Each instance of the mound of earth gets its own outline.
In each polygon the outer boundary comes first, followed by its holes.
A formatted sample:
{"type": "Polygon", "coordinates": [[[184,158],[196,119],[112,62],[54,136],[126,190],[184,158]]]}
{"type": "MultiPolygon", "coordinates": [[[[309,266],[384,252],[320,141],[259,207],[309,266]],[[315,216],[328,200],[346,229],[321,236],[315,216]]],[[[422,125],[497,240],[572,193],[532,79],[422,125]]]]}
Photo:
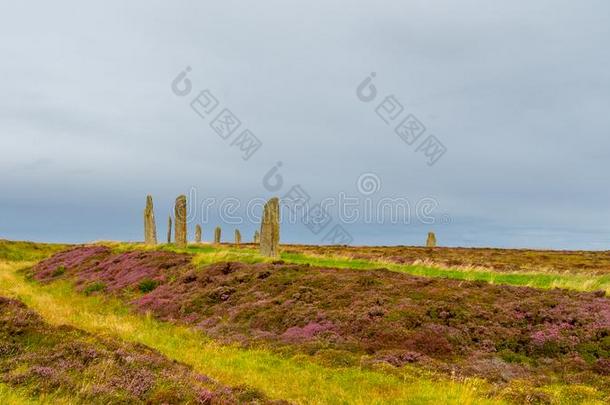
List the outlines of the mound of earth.
{"type": "Polygon", "coordinates": [[[320,356],[337,365],[362,364],[363,358],[373,362],[382,361],[398,366],[414,363],[444,371],[479,376],[498,382],[527,378],[546,383],[558,378],[580,383],[610,384],[610,300],[599,294],[492,285],[487,283],[418,277],[381,269],[368,271],[313,267],[279,262],[269,264],[219,263],[199,268],[192,266],[189,255],[166,252],[142,251],[115,254],[108,248],[96,246],[67,251],[42,262],[33,269],[34,278],[46,281],[62,278],[72,279],[85,291],[107,291],[122,297],[139,311],[152,313],[160,319],[194,325],[213,337],[247,345],[260,344],[320,356]]]}
{"type": "Polygon", "coordinates": [[[99,338],[67,326],[55,327],[45,323],[41,317],[17,300],[0,297],[0,382],[25,390],[33,397],[48,394],[57,394],[69,397],[73,403],[100,404],[148,404],[152,403],[177,404],[205,404],[270,403],[257,391],[245,388],[232,389],[221,385],[207,377],[193,372],[189,367],[169,360],[158,353],[144,346],[125,343],[117,340],[99,338]]]}

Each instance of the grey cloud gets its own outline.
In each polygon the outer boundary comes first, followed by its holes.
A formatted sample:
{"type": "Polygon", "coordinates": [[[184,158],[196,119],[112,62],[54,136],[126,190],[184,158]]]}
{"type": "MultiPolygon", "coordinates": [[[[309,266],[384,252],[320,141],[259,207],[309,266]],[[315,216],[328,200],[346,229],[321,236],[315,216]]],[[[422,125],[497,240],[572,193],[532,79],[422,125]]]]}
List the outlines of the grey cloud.
{"type": "MultiPolygon", "coordinates": [[[[610,116],[610,50],[608,46],[610,5],[605,0],[516,2],[448,1],[314,2],[290,4],[276,0],[244,6],[244,2],[106,2],[93,5],[67,1],[6,4],[0,14],[0,84],[0,167],[5,175],[0,178],[0,237],[52,240],[129,239],[140,238],[140,214],[146,193],[153,193],[162,219],[176,195],[196,186],[202,196],[268,197],[260,178],[279,160],[288,185],[301,183],[317,200],[342,191],[353,192],[356,179],[362,172],[375,172],[383,179],[383,196],[435,197],[455,221],[436,229],[442,244],[598,248],[610,245],[610,193],[607,187],[610,116]],[[170,81],[187,65],[193,68],[191,76],[195,90],[208,88],[265,143],[260,152],[247,162],[188,107],[188,101],[171,94],[170,81]],[[374,70],[380,98],[392,93],[448,147],[448,153],[432,168],[375,115],[374,105],[361,103],[355,96],[356,85],[374,70]]],[[[360,244],[420,243],[427,226],[346,225],[360,244]]],[[[301,226],[287,226],[284,235],[289,241],[320,242],[301,226]]]]}

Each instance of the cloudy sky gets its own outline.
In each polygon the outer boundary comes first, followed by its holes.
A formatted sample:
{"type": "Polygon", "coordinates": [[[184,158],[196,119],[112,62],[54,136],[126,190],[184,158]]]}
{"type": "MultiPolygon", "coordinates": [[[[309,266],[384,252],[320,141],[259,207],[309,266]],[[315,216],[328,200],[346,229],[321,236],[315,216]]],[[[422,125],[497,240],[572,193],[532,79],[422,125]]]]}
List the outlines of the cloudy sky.
{"type": "MultiPolygon", "coordinates": [[[[434,230],[442,245],[608,249],[610,245],[610,46],[610,4],[607,0],[419,1],[175,1],[86,2],[0,2],[0,237],[43,241],[142,240],[142,214],[146,194],[153,194],[160,238],[164,235],[175,196],[187,193],[191,207],[191,231],[197,221],[203,223],[204,238],[210,239],[214,225],[222,225],[226,236],[239,227],[247,240],[256,226],[247,203],[286,193],[300,184],[314,202],[347,198],[358,203],[349,216],[328,205],[329,225],[316,234],[301,223],[285,224],[282,237],[285,242],[321,243],[329,231],[339,224],[353,239],[353,244],[422,244],[427,230],[434,230]],[[411,146],[394,133],[395,125],[411,113],[427,130],[411,146]],[[209,124],[226,107],[242,124],[224,140],[209,124]],[[189,104],[205,89],[219,102],[209,116],[198,116],[189,104]],[[263,145],[246,161],[236,139],[247,128],[263,145]],[[410,202],[398,220],[379,214],[380,199],[410,202]],[[447,150],[432,167],[421,145],[433,134],[447,150]],[[357,96],[357,87],[374,71],[375,99],[366,103],[357,96]],[[188,67],[189,87],[183,97],[172,90],[172,81],[188,67]],[[283,179],[281,190],[272,190],[263,178],[279,162],[283,163],[276,174],[283,179]],[[400,103],[385,123],[381,116],[389,96],[400,103]],[[369,180],[373,190],[363,188],[363,178],[369,180]]],[[[260,212],[260,204],[251,204],[252,213],[260,212]]]]}

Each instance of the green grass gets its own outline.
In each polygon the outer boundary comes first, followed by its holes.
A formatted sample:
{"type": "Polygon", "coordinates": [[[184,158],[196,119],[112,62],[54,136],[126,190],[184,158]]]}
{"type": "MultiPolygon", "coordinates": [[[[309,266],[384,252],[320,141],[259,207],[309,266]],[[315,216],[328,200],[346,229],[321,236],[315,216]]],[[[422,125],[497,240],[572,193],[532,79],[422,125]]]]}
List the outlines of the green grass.
{"type": "Polygon", "coordinates": [[[31,400],[33,399],[28,398],[26,394],[7,385],[0,382],[0,399],[2,399],[2,403],[14,405],[26,405],[40,403],[42,402],[31,400]]]}
{"type": "Polygon", "coordinates": [[[54,244],[38,243],[22,241],[9,241],[0,239],[0,260],[15,261],[36,261],[41,260],[53,254],[65,249],[70,245],[60,244],[54,244]]]}
{"type": "Polygon", "coordinates": [[[95,282],[86,286],[83,292],[84,292],[85,295],[89,295],[93,293],[105,290],[106,287],[104,283],[99,282],[95,282]]]}
{"type": "Polygon", "coordinates": [[[0,403],[4,405],[52,405],[71,405],[77,403],[71,399],[69,395],[58,393],[60,392],[48,395],[41,395],[35,398],[30,397],[26,391],[22,389],[11,387],[3,383],[0,383],[0,403]]]}
{"type": "Polygon", "coordinates": [[[218,344],[192,329],[158,321],[149,317],[132,314],[129,309],[118,301],[98,296],[87,297],[76,292],[70,284],[64,282],[42,285],[27,280],[16,270],[27,267],[29,263],[5,263],[0,263],[0,294],[16,297],[38,312],[51,324],[68,324],[93,333],[102,335],[107,334],[128,341],[141,343],[158,350],[167,357],[189,364],[198,371],[214,378],[227,385],[245,384],[260,390],[272,398],[284,399],[303,404],[377,404],[385,403],[422,404],[434,403],[469,404],[502,403],[500,400],[488,400],[480,396],[490,388],[483,381],[476,379],[457,381],[406,367],[400,374],[387,373],[382,370],[370,370],[357,367],[345,368],[327,368],[309,361],[305,356],[283,357],[263,349],[243,349],[235,346],[218,344]]]}

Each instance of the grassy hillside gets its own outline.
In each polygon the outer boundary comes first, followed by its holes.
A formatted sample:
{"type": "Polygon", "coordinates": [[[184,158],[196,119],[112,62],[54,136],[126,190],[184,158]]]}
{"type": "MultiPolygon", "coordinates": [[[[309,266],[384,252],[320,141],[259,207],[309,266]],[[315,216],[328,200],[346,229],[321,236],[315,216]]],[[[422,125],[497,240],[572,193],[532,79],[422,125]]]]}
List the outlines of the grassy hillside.
{"type": "Polygon", "coordinates": [[[267,260],[250,247],[197,245],[181,251],[169,245],[151,249],[138,245],[117,243],[82,247],[55,256],[33,267],[33,262],[3,260],[0,265],[0,294],[19,297],[52,324],[69,324],[97,335],[109,335],[124,341],[142,343],[229,386],[245,384],[274,399],[283,399],[298,403],[487,403],[513,402],[564,403],[601,403],[609,396],[610,302],[591,280],[605,275],[589,276],[572,272],[555,274],[553,269],[532,273],[470,268],[448,269],[400,264],[376,257],[355,259],[337,250],[329,254],[289,246],[278,261],[267,260]],[[549,289],[558,280],[541,282],[544,276],[571,282],[572,289],[595,291],[591,294],[549,289]],[[543,289],[505,287],[480,281],[493,276],[508,284],[539,284],[543,289]],[[421,274],[432,277],[414,277],[408,274],[421,274]],[[470,278],[479,282],[459,281],[470,278]]]}
{"type": "Polygon", "coordinates": [[[219,344],[194,329],[155,320],[151,317],[133,314],[125,305],[114,299],[95,294],[87,296],[76,292],[70,283],[59,282],[43,285],[25,280],[21,270],[28,267],[17,263],[0,263],[0,294],[18,297],[35,310],[49,323],[57,325],[67,324],[84,330],[96,335],[109,335],[128,342],[140,343],[157,350],[167,357],[192,366],[196,371],[209,376],[226,385],[236,385],[245,384],[258,389],[269,397],[304,404],[346,404],[405,403],[420,404],[441,402],[451,404],[472,404],[503,403],[500,399],[488,400],[480,395],[486,383],[475,379],[458,380],[406,368],[399,373],[387,373],[384,367],[369,370],[353,367],[339,369],[325,367],[314,363],[301,356],[283,356],[264,349],[246,349],[233,345],[219,344]]]}
{"type": "Polygon", "coordinates": [[[17,398],[42,396],[47,401],[98,404],[123,403],[137,404],[152,403],[233,403],[266,404],[270,403],[260,392],[244,387],[233,389],[222,386],[206,376],[194,373],[189,367],[172,361],[145,346],[128,343],[116,339],[98,337],[71,327],[50,326],[36,313],[17,300],[0,297],[0,378],[5,387],[18,389],[17,398]]]}
{"type": "Polygon", "coordinates": [[[38,261],[60,251],[65,250],[69,246],[64,244],[47,244],[22,241],[11,241],[0,239],[0,260],[9,261],[38,261]]]}

